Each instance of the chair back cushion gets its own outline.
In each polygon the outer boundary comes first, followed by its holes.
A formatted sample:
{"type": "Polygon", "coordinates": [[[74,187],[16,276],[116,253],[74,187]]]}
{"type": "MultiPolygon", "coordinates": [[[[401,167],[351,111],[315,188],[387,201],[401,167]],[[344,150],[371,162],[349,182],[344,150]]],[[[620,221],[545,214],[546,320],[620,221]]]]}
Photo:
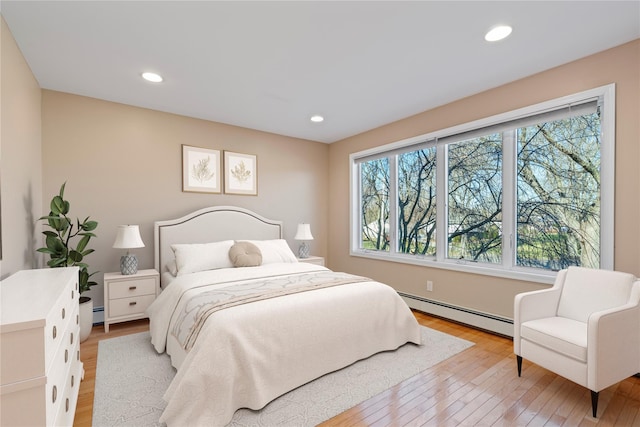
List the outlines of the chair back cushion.
{"type": "Polygon", "coordinates": [[[558,316],[580,321],[586,323],[591,313],[623,305],[629,301],[631,290],[636,277],[631,274],[606,270],[593,269],[581,267],[569,267],[565,279],[558,308],[558,316]]]}

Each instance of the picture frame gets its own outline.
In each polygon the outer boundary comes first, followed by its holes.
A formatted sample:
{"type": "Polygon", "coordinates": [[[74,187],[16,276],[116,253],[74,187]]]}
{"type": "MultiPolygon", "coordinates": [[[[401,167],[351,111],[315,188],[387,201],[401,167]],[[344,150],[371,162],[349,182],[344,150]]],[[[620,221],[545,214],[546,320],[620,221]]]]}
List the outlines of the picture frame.
{"type": "Polygon", "coordinates": [[[246,154],[228,151],[224,151],[224,164],[225,172],[224,185],[226,194],[249,195],[257,195],[257,155],[246,154]]]}
{"type": "Polygon", "coordinates": [[[221,193],[222,185],[221,150],[218,150],[196,147],[182,144],[182,156],[183,192],[221,193]]]}

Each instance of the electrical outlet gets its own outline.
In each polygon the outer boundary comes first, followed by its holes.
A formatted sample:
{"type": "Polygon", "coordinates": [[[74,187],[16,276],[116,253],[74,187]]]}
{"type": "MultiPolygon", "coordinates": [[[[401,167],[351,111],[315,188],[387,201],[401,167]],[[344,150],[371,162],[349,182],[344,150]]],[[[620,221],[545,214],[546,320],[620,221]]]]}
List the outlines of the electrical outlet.
{"type": "Polygon", "coordinates": [[[431,281],[427,281],[427,291],[433,291],[433,282],[431,281]]]}

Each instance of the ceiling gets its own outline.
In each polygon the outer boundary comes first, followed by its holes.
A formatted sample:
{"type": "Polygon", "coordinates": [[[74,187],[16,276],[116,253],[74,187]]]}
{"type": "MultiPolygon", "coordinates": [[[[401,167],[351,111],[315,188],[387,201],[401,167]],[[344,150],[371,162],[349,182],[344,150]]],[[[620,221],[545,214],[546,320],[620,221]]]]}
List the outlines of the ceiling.
{"type": "Polygon", "coordinates": [[[330,143],[624,43],[640,37],[640,1],[287,1],[283,2],[261,1],[1,1],[0,10],[41,88],[70,93],[326,143],[330,143]],[[491,44],[484,40],[485,31],[502,22],[514,27],[511,37],[491,44]],[[166,79],[161,84],[148,83],[139,77],[144,70],[158,72],[166,79]],[[325,116],[324,123],[312,123],[309,119],[313,113],[325,116]]]}

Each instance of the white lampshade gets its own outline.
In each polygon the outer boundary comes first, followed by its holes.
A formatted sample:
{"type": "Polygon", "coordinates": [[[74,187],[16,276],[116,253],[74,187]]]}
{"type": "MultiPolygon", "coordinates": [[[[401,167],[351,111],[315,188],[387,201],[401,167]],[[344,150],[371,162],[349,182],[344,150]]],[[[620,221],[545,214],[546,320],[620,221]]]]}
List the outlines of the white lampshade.
{"type": "Polygon", "coordinates": [[[304,224],[298,224],[297,232],[294,238],[296,240],[313,240],[313,236],[312,236],[310,228],[310,224],[306,224],[302,223],[304,224]]]}
{"type": "Polygon", "coordinates": [[[122,248],[126,249],[143,247],[145,246],[141,238],[138,225],[118,225],[117,235],[114,243],[113,248],[122,248]]]}

